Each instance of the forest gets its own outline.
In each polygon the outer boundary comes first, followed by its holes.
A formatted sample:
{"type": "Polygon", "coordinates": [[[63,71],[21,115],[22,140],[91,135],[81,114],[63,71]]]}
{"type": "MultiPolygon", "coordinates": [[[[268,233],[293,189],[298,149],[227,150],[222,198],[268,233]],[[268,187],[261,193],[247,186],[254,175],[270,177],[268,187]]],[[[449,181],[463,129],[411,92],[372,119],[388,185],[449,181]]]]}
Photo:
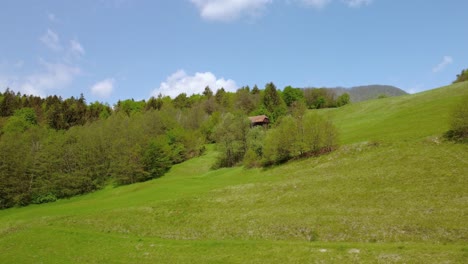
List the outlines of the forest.
{"type": "Polygon", "coordinates": [[[241,165],[248,167],[270,166],[300,157],[315,155],[333,150],[337,144],[337,133],[332,123],[306,110],[311,109],[342,106],[349,103],[349,94],[337,96],[329,90],[312,88],[304,89],[286,87],[281,91],[272,83],[267,83],[264,89],[243,87],[232,93],[221,88],[214,92],[207,86],[203,93],[189,96],[183,93],[174,98],[160,95],[147,100],[137,101],[131,99],[117,102],[114,106],[98,102],[87,103],[83,95],[66,99],[56,96],[40,97],[16,93],[8,89],[0,95],[0,208],[49,202],[91,192],[109,185],[125,185],[161,177],[173,165],[202,154],[206,144],[215,143],[220,154],[213,168],[241,165]],[[269,127],[252,127],[247,116],[266,114],[271,122],[269,127]]]}

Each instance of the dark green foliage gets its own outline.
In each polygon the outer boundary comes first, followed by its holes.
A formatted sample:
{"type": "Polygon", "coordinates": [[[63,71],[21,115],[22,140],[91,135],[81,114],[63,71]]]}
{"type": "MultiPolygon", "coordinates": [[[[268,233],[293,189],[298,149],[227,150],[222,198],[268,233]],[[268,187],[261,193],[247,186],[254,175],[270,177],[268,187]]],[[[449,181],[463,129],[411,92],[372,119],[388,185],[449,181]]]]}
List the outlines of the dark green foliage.
{"type": "Polygon", "coordinates": [[[57,200],[57,197],[52,193],[48,193],[41,195],[39,194],[32,197],[32,199],[31,203],[35,204],[39,204],[53,202],[57,200]]]}
{"type": "Polygon", "coordinates": [[[337,98],[336,102],[336,106],[339,107],[343,106],[350,103],[350,97],[348,93],[345,93],[341,95],[337,98]]]}
{"type": "Polygon", "coordinates": [[[162,94],[159,94],[157,98],[151,97],[146,104],[145,110],[161,110],[162,106],[163,106],[164,102],[162,98],[162,94]]]}
{"type": "Polygon", "coordinates": [[[464,82],[464,81],[468,81],[468,69],[463,69],[460,74],[457,74],[457,77],[455,81],[453,81],[453,83],[464,82]]]}
{"type": "Polygon", "coordinates": [[[260,167],[261,165],[263,153],[264,143],[266,132],[264,128],[260,126],[255,127],[250,129],[247,135],[247,151],[244,157],[243,162],[244,166],[248,168],[256,167],[260,167]]]}
{"type": "Polygon", "coordinates": [[[171,157],[171,149],[168,141],[166,137],[162,136],[157,138],[150,141],[146,147],[143,154],[143,158],[144,170],[149,174],[147,179],[151,179],[159,177],[169,170],[172,164],[171,157]]]}
{"type": "Polygon", "coordinates": [[[213,96],[213,92],[210,88],[209,86],[206,86],[204,90],[203,95],[204,96],[208,98],[211,98],[213,96]]]}
{"type": "Polygon", "coordinates": [[[262,104],[263,108],[262,111],[259,111],[255,114],[265,114],[270,118],[270,122],[274,122],[281,116],[285,115],[287,111],[286,105],[282,98],[280,93],[272,82],[266,84],[262,99],[262,104]],[[259,113],[262,112],[264,113],[259,113]]]}
{"type": "Polygon", "coordinates": [[[255,84],[251,91],[252,94],[260,94],[261,92],[257,85],[255,84]]]}
{"type": "Polygon", "coordinates": [[[216,167],[231,167],[237,164],[242,160],[247,149],[247,136],[250,126],[250,121],[245,116],[239,115],[236,116],[230,113],[226,113],[223,117],[221,121],[216,128],[215,135],[218,149],[220,153],[217,159],[216,167]]]}
{"type": "Polygon", "coordinates": [[[283,99],[287,106],[289,107],[295,102],[303,101],[304,99],[304,94],[301,88],[294,88],[290,86],[288,86],[284,88],[282,95],[283,95],[283,99]]]}
{"type": "MultiPolygon", "coordinates": [[[[13,115],[15,111],[25,108],[31,109],[35,112],[36,118],[36,122],[41,125],[46,124],[51,128],[58,130],[68,129],[74,126],[78,126],[83,125],[88,122],[93,122],[99,119],[108,117],[112,114],[112,110],[109,105],[104,104],[97,102],[87,105],[84,96],[81,94],[79,98],[72,97],[64,100],[54,95],[43,98],[37,96],[16,94],[8,89],[1,97],[0,104],[0,116],[9,117],[13,115]]],[[[125,110],[129,113],[132,112],[131,108],[135,108],[130,106],[125,110]]],[[[120,101],[116,108],[118,110],[126,107],[120,107],[120,101]]],[[[144,101],[138,103],[145,105],[144,101]]]]}
{"type": "Polygon", "coordinates": [[[219,88],[221,89],[218,89],[215,95],[215,100],[217,104],[221,107],[225,109],[229,109],[231,101],[231,93],[227,93],[224,88],[219,88]]]}
{"type": "Polygon", "coordinates": [[[14,112],[16,110],[20,108],[21,107],[21,103],[20,98],[14,94],[14,92],[8,89],[7,88],[4,94],[3,92],[2,99],[0,102],[0,116],[7,117],[7,116],[11,116],[14,112]]]}
{"type": "Polygon", "coordinates": [[[98,102],[95,102],[90,104],[86,113],[86,119],[88,122],[92,122],[96,121],[100,119],[106,119],[111,115],[112,111],[112,110],[109,105],[98,102]]]}
{"type": "Polygon", "coordinates": [[[204,138],[207,143],[213,143],[216,141],[215,136],[215,131],[217,126],[221,121],[221,113],[219,112],[214,112],[201,124],[200,131],[202,134],[204,138]]]}
{"type": "Polygon", "coordinates": [[[445,137],[451,140],[462,142],[468,142],[468,96],[464,96],[460,102],[454,109],[451,115],[450,130],[445,133],[445,137]]]}
{"type": "Polygon", "coordinates": [[[265,107],[268,111],[273,112],[277,106],[281,106],[284,102],[281,97],[275,85],[271,82],[271,83],[266,84],[263,98],[262,102],[265,107]]]}
{"type": "Polygon", "coordinates": [[[335,97],[336,97],[335,93],[328,89],[324,88],[307,88],[303,90],[303,91],[306,104],[309,109],[318,109],[322,108],[335,107],[335,97]]]}
{"type": "Polygon", "coordinates": [[[189,108],[191,105],[190,99],[188,98],[186,93],[180,93],[173,101],[174,108],[175,107],[179,109],[189,108]]]}
{"type": "Polygon", "coordinates": [[[260,102],[260,96],[257,94],[252,94],[250,93],[250,89],[247,85],[247,87],[243,87],[237,90],[236,94],[235,95],[235,101],[236,101],[235,105],[236,109],[242,110],[245,114],[249,114],[253,112],[258,106],[260,102]]]}

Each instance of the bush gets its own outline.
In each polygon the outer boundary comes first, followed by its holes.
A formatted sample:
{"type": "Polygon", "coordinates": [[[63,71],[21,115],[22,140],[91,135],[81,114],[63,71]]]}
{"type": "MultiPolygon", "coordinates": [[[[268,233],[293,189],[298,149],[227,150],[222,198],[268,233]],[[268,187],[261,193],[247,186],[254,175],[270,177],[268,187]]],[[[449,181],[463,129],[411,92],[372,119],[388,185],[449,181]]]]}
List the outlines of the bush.
{"type": "Polygon", "coordinates": [[[455,81],[453,81],[453,83],[464,82],[464,81],[468,81],[468,69],[463,69],[465,70],[462,70],[460,74],[457,74],[457,77],[455,81]]]}
{"type": "Polygon", "coordinates": [[[446,132],[444,136],[448,139],[461,142],[468,142],[468,96],[465,96],[457,106],[454,109],[451,115],[450,130],[446,132]]]}
{"type": "Polygon", "coordinates": [[[156,139],[151,140],[148,145],[145,149],[143,155],[143,162],[145,171],[148,173],[148,178],[142,180],[157,178],[163,175],[170,169],[172,165],[171,158],[172,153],[166,137],[161,136],[156,139]]]}
{"type": "Polygon", "coordinates": [[[261,165],[261,161],[263,153],[263,149],[265,137],[265,133],[266,133],[264,128],[259,126],[250,129],[247,135],[247,151],[245,155],[243,160],[244,166],[249,167],[247,168],[260,167],[261,165]]]}
{"type": "Polygon", "coordinates": [[[54,194],[50,193],[45,194],[39,195],[38,195],[33,198],[32,203],[35,204],[40,204],[45,203],[54,202],[58,199],[57,198],[54,194]]]}
{"type": "Polygon", "coordinates": [[[333,124],[314,113],[310,113],[301,118],[294,118],[290,116],[283,118],[277,127],[268,131],[265,140],[263,158],[263,163],[265,166],[283,163],[297,157],[303,157],[322,154],[333,150],[337,143],[337,131],[333,124]]]}

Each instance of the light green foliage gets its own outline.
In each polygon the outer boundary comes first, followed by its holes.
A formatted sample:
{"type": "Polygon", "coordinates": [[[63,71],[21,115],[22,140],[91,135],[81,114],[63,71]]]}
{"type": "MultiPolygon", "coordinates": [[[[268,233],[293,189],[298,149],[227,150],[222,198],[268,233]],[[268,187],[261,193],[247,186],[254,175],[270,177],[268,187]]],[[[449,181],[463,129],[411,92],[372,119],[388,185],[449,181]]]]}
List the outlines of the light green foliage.
{"type": "Polygon", "coordinates": [[[129,116],[133,115],[137,113],[141,113],[145,107],[145,102],[143,101],[135,101],[132,99],[127,99],[129,100],[119,101],[116,106],[116,110],[117,112],[121,112],[126,114],[129,116]]]}
{"type": "Polygon", "coordinates": [[[2,130],[3,133],[20,133],[26,131],[30,126],[30,125],[27,121],[20,117],[17,117],[13,116],[12,118],[11,116],[5,124],[2,130]]]}
{"type": "Polygon", "coordinates": [[[263,154],[264,140],[266,132],[264,128],[260,126],[257,126],[252,128],[248,131],[247,138],[247,148],[251,150],[260,158],[263,154]]]}
{"type": "Polygon", "coordinates": [[[28,124],[33,125],[37,125],[37,117],[35,111],[31,108],[22,108],[20,109],[15,111],[14,115],[13,116],[19,117],[25,120],[28,124]]]}
{"type": "Polygon", "coordinates": [[[6,123],[3,128],[3,132],[6,133],[20,133],[25,131],[30,127],[34,125],[37,125],[37,119],[36,114],[33,109],[29,108],[21,108],[23,109],[19,109],[14,112],[13,116],[10,117],[6,123]]]}
{"type": "Polygon", "coordinates": [[[267,165],[282,163],[290,159],[295,156],[295,146],[294,146],[297,141],[297,133],[295,121],[291,116],[287,116],[282,118],[279,124],[276,128],[269,130],[267,134],[265,139],[264,152],[264,163],[267,165]]]}
{"type": "Polygon", "coordinates": [[[267,165],[283,163],[293,158],[319,154],[328,152],[337,146],[337,131],[334,125],[329,121],[320,116],[315,113],[308,113],[303,116],[299,115],[295,117],[287,116],[281,119],[279,124],[276,128],[268,130],[264,145],[264,164],[267,165]]]}
{"type": "Polygon", "coordinates": [[[284,101],[288,107],[292,106],[293,103],[296,102],[304,101],[304,95],[303,91],[299,88],[294,88],[290,86],[286,86],[288,87],[285,87],[282,93],[282,96],[284,101]]]}

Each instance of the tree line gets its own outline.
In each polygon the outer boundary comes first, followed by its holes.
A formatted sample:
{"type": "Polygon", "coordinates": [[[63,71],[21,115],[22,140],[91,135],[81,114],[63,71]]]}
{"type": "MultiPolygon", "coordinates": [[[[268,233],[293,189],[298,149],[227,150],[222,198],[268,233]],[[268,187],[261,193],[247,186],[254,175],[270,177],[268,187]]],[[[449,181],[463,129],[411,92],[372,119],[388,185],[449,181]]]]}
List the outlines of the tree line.
{"type": "Polygon", "coordinates": [[[456,80],[453,81],[453,83],[457,83],[461,82],[468,81],[468,69],[463,69],[460,74],[457,74],[456,76],[456,80]]]}
{"type": "Polygon", "coordinates": [[[224,167],[244,164],[248,167],[276,164],[297,157],[315,154],[332,149],[336,144],[336,132],[331,123],[313,114],[306,113],[308,108],[335,107],[349,102],[344,97],[340,98],[327,95],[320,89],[312,91],[289,87],[281,91],[272,83],[267,83],[264,89],[243,87],[232,93],[221,88],[214,92],[207,86],[202,94],[188,96],[183,93],[174,98],[160,95],[146,100],[137,101],[130,99],[117,102],[113,107],[103,103],[96,102],[88,104],[83,96],[64,99],[56,96],[40,97],[15,93],[8,89],[0,95],[0,208],[49,202],[98,190],[110,184],[115,185],[130,184],[160,177],[174,165],[203,153],[205,143],[216,143],[220,153],[215,166],[224,167]],[[252,128],[247,116],[266,114],[271,120],[271,129],[252,128]]]}

